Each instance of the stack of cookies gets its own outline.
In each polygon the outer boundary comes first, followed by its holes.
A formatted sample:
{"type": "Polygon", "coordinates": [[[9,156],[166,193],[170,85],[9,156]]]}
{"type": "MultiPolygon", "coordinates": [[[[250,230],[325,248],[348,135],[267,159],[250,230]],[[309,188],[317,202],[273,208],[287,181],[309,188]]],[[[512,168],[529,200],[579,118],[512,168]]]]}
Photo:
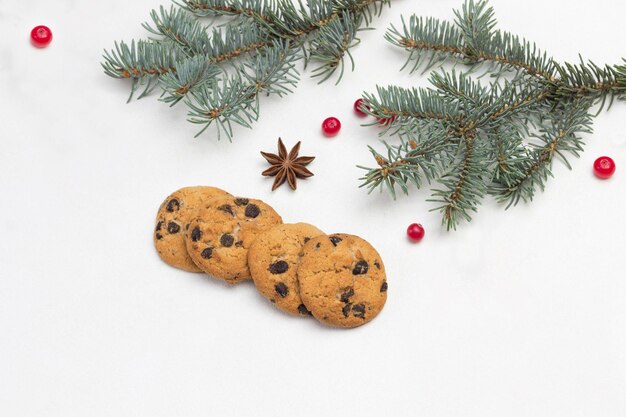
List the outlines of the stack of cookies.
{"type": "Polygon", "coordinates": [[[283,224],[281,216],[270,206],[259,200],[235,197],[224,191],[213,187],[188,187],[176,191],[165,200],[158,211],[154,236],[154,243],[161,259],[172,266],[191,272],[202,272],[231,284],[252,280],[260,293],[280,309],[291,314],[303,316],[311,315],[321,322],[333,326],[351,328],[365,324],[377,316],[384,306],[387,294],[387,283],[384,265],[377,251],[367,242],[359,237],[345,234],[327,235],[316,227],[305,223],[283,224]]]}

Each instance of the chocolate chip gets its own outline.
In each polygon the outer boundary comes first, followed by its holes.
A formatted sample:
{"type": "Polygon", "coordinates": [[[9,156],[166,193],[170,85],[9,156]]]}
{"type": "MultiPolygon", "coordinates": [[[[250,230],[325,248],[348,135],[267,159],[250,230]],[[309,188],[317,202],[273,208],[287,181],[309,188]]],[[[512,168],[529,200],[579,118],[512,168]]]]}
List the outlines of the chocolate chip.
{"type": "Polygon", "coordinates": [[[231,206],[227,204],[225,204],[217,208],[219,210],[226,213],[230,214],[231,216],[235,216],[231,206]]]}
{"type": "Polygon", "coordinates": [[[375,262],[374,260],[374,264],[376,268],[380,270],[381,268],[381,267],[380,263],[376,260],[375,262]]]}
{"type": "Polygon", "coordinates": [[[260,213],[260,209],[257,205],[253,204],[250,204],[246,206],[245,212],[245,216],[250,218],[254,218],[258,217],[260,213]]]}
{"type": "Polygon", "coordinates": [[[275,291],[283,298],[287,297],[289,290],[287,286],[283,283],[282,282],[275,285],[275,291]]]}
{"type": "Polygon", "coordinates": [[[305,236],[304,241],[305,244],[309,242],[311,239],[310,237],[306,237],[305,236]]]}
{"type": "Polygon", "coordinates": [[[321,247],[321,243],[317,243],[316,245],[316,249],[320,249],[321,247]]]}
{"type": "Polygon", "coordinates": [[[270,265],[269,270],[271,273],[275,275],[282,274],[288,271],[289,267],[289,264],[285,261],[281,260],[270,265]]]}
{"type": "Polygon", "coordinates": [[[342,239],[338,237],[334,236],[332,236],[331,235],[330,240],[333,244],[335,247],[339,244],[338,243],[342,242],[342,239]]]}
{"type": "Polygon", "coordinates": [[[161,240],[163,237],[160,233],[156,233],[156,236],[155,236],[157,240],[161,240]]]}
{"type": "Polygon", "coordinates": [[[202,233],[199,227],[195,227],[192,231],[191,234],[191,238],[193,242],[196,242],[200,240],[202,236],[202,233]]]}
{"type": "Polygon", "coordinates": [[[237,241],[235,244],[236,247],[243,247],[243,241],[237,241]]]}
{"type": "Polygon", "coordinates": [[[344,303],[349,303],[350,299],[354,294],[354,289],[352,288],[347,288],[349,289],[345,289],[341,296],[340,300],[344,303]]]}
{"type": "Polygon", "coordinates": [[[234,243],[234,238],[232,235],[228,234],[223,234],[220,239],[220,242],[223,247],[232,247],[234,243]]]}
{"type": "Polygon", "coordinates": [[[352,271],[353,275],[362,275],[367,274],[368,270],[369,270],[369,266],[367,262],[363,260],[362,260],[358,262],[357,263],[352,271]]]}
{"type": "Polygon", "coordinates": [[[249,204],[249,199],[243,198],[239,198],[235,199],[235,204],[238,206],[245,206],[249,204]]]}
{"type": "Polygon", "coordinates": [[[352,307],[353,315],[358,318],[365,318],[365,316],[366,308],[364,304],[357,304],[352,307]]]}
{"type": "Polygon", "coordinates": [[[342,309],[343,316],[347,318],[351,309],[352,305],[353,304],[347,303],[342,309]]]}
{"type": "Polygon", "coordinates": [[[162,228],[163,221],[159,221],[156,226],[155,231],[159,232],[162,228]]]}
{"type": "Polygon", "coordinates": [[[388,288],[388,286],[387,281],[384,281],[381,286],[380,291],[382,293],[387,292],[388,288]]]}
{"type": "Polygon", "coordinates": [[[304,304],[300,304],[298,307],[298,310],[301,315],[306,315],[311,316],[312,314],[304,304]]]}
{"type": "Polygon", "coordinates": [[[168,212],[172,212],[177,211],[180,209],[180,203],[177,199],[173,199],[169,201],[166,208],[168,212]]]}
{"type": "Polygon", "coordinates": [[[207,259],[207,260],[212,258],[213,250],[212,248],[207,248],[202,251],[201,256],[203,259],[207,259]]]}
{"type": "Polygon", "coordinates": [[[180,232],[180,226],[174,222],[169,222],[167,228],[168,232],[171,234],[176,234],[180,232]]]}

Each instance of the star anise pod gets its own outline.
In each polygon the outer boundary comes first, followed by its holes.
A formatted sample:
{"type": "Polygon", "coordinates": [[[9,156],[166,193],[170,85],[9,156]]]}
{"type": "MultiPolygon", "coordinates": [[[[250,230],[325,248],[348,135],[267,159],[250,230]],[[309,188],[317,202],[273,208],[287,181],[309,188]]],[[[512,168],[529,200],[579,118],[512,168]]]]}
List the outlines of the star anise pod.
{"type": "Polygon", "coordinates": [[[276,176],[273,184],[272,191],[276,190],[280,186],[287,181],[292,190],[296,190],[297,186],[296,181],[297,178],[304,179],[315,175],[305,167],[312,162],[315,158],[306,156],[298,157],[299,150],[302,142],[298,142],[287,154],[287,149],[279,137],[278,144],[278,154],[274,154],[263,152],[260,153],[268,162],[271,166],[261,174],[264,176],[276,176]]]}

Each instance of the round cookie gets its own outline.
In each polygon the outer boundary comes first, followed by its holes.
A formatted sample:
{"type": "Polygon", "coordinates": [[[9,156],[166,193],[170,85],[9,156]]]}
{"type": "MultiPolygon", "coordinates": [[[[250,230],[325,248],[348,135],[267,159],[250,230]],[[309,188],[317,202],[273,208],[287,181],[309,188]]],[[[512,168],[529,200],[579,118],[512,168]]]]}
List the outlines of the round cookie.
{"type": "Polygon", "coordinates": [[[348,328],[358,327],[374,319],[383,308],[387,297],[387,283],[384,265],[378,252],[366,241],[358,237],[345,234],[335,234],[328,236],[320,236],[312,239],[305,245],[298,269],[298,277],[301,298],[314,317],[323,323],[334,326],[348,328]]]}
{"type": "Polygon", "coordinates": [[[155,247],[161,259],[165,262],[174,267],[191,272],[203,272],[195,264],[187,253],[183,231],[184,226],[188,224],[196,210],[212,198],[231,195],[221,189],[205,186],[183,188],[171,194],[161,205],[156,216],[156,225],[153,238],[155,247]]]}
{"type": "Polygon", "coordinates": [[[262,295],[276,305],[279,309],[292,314],[305,316],[310,314],[300,296],[297,278],[297,271],[303,247],[307,242],[313,238],[324,234],[321,230],[311,225],[304,223],[278,225],[259,235],[250,247],[248,254],[248,263],[251,275],[257,289],[262,295]]]}
{"type": "Polygon", "coordinates": [[[281,217],[271,207],[262,201],[236,197],[219,197],[211,200],[202,208],[196,212],[185,232],[185,240],[187,251],[195,264],[207,274],[233,284],[250,279],[247,257],[249,247],[259,234],[282,222],[281,217]]]}

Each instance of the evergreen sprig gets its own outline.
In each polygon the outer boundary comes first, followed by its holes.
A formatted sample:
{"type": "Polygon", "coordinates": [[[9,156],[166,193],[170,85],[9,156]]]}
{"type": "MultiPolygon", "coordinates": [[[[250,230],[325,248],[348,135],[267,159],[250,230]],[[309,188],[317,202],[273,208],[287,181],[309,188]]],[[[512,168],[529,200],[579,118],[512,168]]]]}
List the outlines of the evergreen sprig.
{"type": "Polygon", "coordinates": [[[114,78],[131,79],[129,102],[137,91],[141,91],[138,97],[142,98],[158,88],[162,91],[161,100],[173,106],[182,101],[188,108],[189,121],[203,126],[198,135],[212,125],[217,126],[217,138],[224,134],[231,140],[234,124],[249,127],[259,116],[259,99],[261,95],[284,95],[292,92],[300,78],[296,62],[300,60],[317,63],[311,74],[323,82],[335,75],[338,82],[342,79],[347,59],[352,70],[355,65],[349,50],[359,43],[358,32],[368,27],[372,21],[391,0],[310,0],[306,2],[287,0],[181,0],[169,8],[162,7],[150,13],[151,22],[142,24],[151,36],[144,40],[115,43],[114,48],[104,52],[102,65],[106,74],[114,78]],[[203,21],[207,16],[214,20],[203,21]]]}
{"type": "Polygon", "coordinates": [[[411,184],[418,188],[436,181],[431,199],[443,216],[443,225],[454,230],[463,219],[469,222],[486,195],[491,195],[508,208],[521,202],[531,201],[538,190],[543,190],[552,174],[553,161],[560,158],[569,168],[568,156],[578,156],[583,149],[583,135],[592,133],[593,106],[601,103],[600,110],[626,93],[626,64],[601,66],[582,59],[575,64],[557,62],[533,43],[510,33],[498,30],[494,12],[486,0],[466,0],[461,9],[456,11],[454,22],[415,16],[402,20],[402,27],[391,26],[385,37],[390,43],[405,50],[409,55],[404,68],[427,71],[440,66],[430,77],[431,88],[378,87],[376,94],[364,93],[362,110],[377,118],[377,125],[384,125],[381,135],[399,136],[400,145],[385,143],[385,153],[370,148],[378,166],[366,169],[362,185],[370,191],[386,189],[396,196],[396,188],[408,195],[411,184]],[[453,69],[446,69],[445,63],[454,63],[453,69]],[[468,70],[457,70],[462,65],[468,70]]]}

